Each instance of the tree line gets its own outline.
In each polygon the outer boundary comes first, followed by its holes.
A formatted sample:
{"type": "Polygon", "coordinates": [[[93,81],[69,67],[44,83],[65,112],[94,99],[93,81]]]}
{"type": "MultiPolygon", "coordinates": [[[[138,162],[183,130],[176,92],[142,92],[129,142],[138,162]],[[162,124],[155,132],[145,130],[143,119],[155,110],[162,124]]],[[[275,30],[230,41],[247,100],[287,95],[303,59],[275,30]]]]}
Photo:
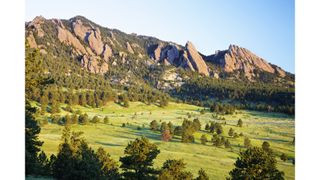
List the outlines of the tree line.
{"type": "Polygon", "coordinates": [[[197,105],[206,106],[210,106],[212,100],[216,101],[231,100],[235,107],[239,106],[238,107],[242,109],[247,108],[255,110],[263,111],[276,112],[281,112],[289,114],[294,114],[295,94],[294,88],[283,87],[273,84],[266,84],[255,82],[257,83],[249,82],[251,83],[246,82],[226,80],[218,80],[206,77],[200,77],[194,76],[179,88],[171,91],[171,95],[182,101],[191,103],[197,105]]]}

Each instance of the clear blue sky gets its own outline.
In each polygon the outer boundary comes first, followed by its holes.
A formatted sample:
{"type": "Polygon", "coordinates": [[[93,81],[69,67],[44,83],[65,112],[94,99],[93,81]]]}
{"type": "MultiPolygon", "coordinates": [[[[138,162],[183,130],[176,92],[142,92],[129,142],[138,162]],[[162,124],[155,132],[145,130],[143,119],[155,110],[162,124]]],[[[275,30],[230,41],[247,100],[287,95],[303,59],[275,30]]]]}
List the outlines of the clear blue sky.
{"type": "Polygon", "coordinates": [[[294,73],[294,0],[183,0],[94,0],[79,0],[75,1],[67,0],[55,0],[51,1],[35,0],[28,0],[26,3],[26,21],[31,21],[36,15],[41,15],[47,18],[57,18],[68,19],[77,15],[81,15],[105,27],[114,28],[118,29],[127,33],[134,33],[153,36],[163,40],[172,41],[183,45],[189,40],[193,43],[200,52],[206,55],[212,54],[217,50],[227,49],[230,44],[236,44],[250,50],[259,56],[274,64],[278,65],[288,71],[294,73]]]}

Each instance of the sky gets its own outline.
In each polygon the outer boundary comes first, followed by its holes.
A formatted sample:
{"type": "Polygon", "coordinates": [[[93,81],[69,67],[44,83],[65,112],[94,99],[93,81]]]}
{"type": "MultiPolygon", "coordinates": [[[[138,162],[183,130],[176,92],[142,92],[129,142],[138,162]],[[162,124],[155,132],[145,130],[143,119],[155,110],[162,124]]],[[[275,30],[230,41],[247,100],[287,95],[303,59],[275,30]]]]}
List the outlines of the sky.
{"type": "Polygon", "coordinates": [[[26,0],[26,13],[25,20],[30,21],[36,16],[41,15],[48,19],[53,18],[69,19],[77,15],[81,15],[104,27],[115,28],[127,33],[135,33],[142,35],[154,36],[162,40],[175,42],[184,46],[187,41],[191,41],[196,47],[198,51],[206,55],[214,54],[215,50],[223,50],[228,48],[230,44],[235,44],[248,49],[252,52],[271,63],[275,64],[292,73],[295,73],[295,57],[294,14],[294,0],[204,0],[105,0],[79,0],[75,1],[67,0],[56,0],[52,1],[34,0],[26,0]]]}

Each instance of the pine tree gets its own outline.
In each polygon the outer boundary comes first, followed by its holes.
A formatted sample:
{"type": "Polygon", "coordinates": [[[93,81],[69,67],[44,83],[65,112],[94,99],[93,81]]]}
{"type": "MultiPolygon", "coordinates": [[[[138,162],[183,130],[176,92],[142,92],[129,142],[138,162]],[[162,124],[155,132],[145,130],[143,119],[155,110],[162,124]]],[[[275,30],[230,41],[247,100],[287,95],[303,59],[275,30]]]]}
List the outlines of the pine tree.
{"type": "Polygon", "coordinates": [[[153,120],[150,124],[150,129],[154,131],[157,131],[158,129],[158,124],[156,120],[153,120]]]}
{"type": "Polygon", "coordinates": [[[85,114],[80,115],[78,121],[79,119],[79,123],[83,125],[84,125],[88,124],[89,118],[88,120],[88,116],[85,112],[85,114]]]}
{"type": "Polygon", "coordinates": [[[270,152],[271,151],[270,146],[270,144],[268,142],[264,141],[262,145],[262,149],[267,152],[270,152]]]}
{"type": "Polygon", "coordinates": [[[71,119],[71,123],[74,124],[78,124],[78,118],[77,114],[72,114],[71,119]]]}
{"type": "Polygon", "coordinates": [[[201,128],[201,124],[199,120],[200,119],[194,119],[193,122],[193,124],[195,131],[199,131],[201,128]]]}
{"type": "Polygon", "coordinates": [[[238,127],[242,127],[243,125],[243,121],[240,119],[239,118],[237,125],[238,127]]]}
{"type": "Polygon", "coordinates": [[[157,156],[160,152],[160,151],[155,144],[151,143],[150,143],[148,139],[144,137],[140,137],[142,138],[138,138],[134,141],[129,142],[129,143],[125,149],[124,153],[125,155],[124,157],[120,157],[121,166],[120,166],[123,170],[124,171],[123,176],[126,178],[133,179],[131,178],[138,179],[147,179],[152,178],[156,175],[156,170],[152,168],[153,162],[153,161],[157,156]]]}
{"type": "Polygon", "coordinates": [[[182,159],[180,160],[172,160],[170,159],[165,161],[160,171],[159,178],[157,179],[162,180],[174,179],[188,180],[192,180],[192,173],[185,171],[186,164],[184,163],[182,159]]]}
{"type": "Polygon", "coordinates": [[[33,115],[36,111],[36,109],[32,107],[28,101],[26,101],[25,112],[25,161],[26,175],[38,173],[37,172],[37,171],[39,167],[38,153],[40,152],[40,147],[42,146],[43,142],[38,139],[38,136],[41,130],[39,126],[35,120],[33,115]]]}
{"type": "Polygon", "coordinates": [[[160,132],[162,132],[169,129],[169,128],[166,122],[162,122],[160,128],[160,132]]]}
{"type": "Polygon", "coordinates": [[[204,169],[203,171],[202,167],[198,172],[198,177],[194,180],[209,180],[209,177],[205,171],[204,169]]]}
{"type": "Polygon", "coordinates": [[[182,136],[181,141],[185,143],[189,143],[194,142],[194,138],[193,133],[195,132],[195,128],[193,122],[186,119],[183,121],[182,128],[182,136]]]}
{"type": "Polygon", "coordinates": [[[59,102],[58,102],[55,100],[53,100],[51,106],[51,113],[53,114],[61,112],[60,111],[60,107],[59,102]]]}
{"type": "Polygon", "coordinates": [[[249,138],[247,137],[245,137],[244,142],[244,146],[247,148],[251,147],[251,142],[249,138]]]}
{"type": "Polygon", "coordinates": [[[201,144],[206,145],[207,141],[208,141],[206,136],[207,135],[203,134],[200,139],[201,140],[201,144]]]}
{"type": "Polygon", "coordinates": [[[67,126],[71,124],[72,124],[72,122],[71,118],[69,114],[67,114],[64,118],[64,124],[67,126]]]}
{"type": "Polygon", "coordinates": [[[49,101],[47,95],[43,95],[43,97],[42,95],[40,99],[41,107],[41,112],[43,115],[46,111],[47,113],[47,108],[49,101]]]}
{"type": "Polygon", "coordinates": [[[171,135],[175,134],[174,133],[174,127],[172,123],[171,124],[171,120],[168,124],[168,127],[171,135]]]}
{"type": "Polygon", "coordinates": [[[286,154],[284,153],[282,153],[280,157],[281,160],[285,162],[286,160],[287,162],[288,158],[286,154]]]}
{"type": "Polygon", "coordinates": [[[227,139],[224,144],[225,148],[230,148],[231,146],[231,145],[228,139],[227,139]]]}
{"type": "Polygon", "coordinates": [[[108,124],[109,122],[109,120],[108,116],[105,116],[104,119],[104,124],[108,124]]]}
{"type": "Polygon", "coordinates": [[[235,163],[234,162],[235,168],[229,173],[230,175],[232,180],[245,179],[272,179],[283,180],[284,178],[284,173],[280,171],[276,168],[276,164],[277,162],[275,158],[271,155],[263,150],[262,148],[254,147],[252,148],[248,148],[246,151],[240,152],[240,155],[237,159],[235,163]]]}
{"type": "Polygon", "coordinates": [[[210,125],[208,124],[205,125],[205,130],[209,131],[210,129],[210,125]]]}
{"type": "Polygon", "coordinates": [[[96,123],[100,122],[100,118],[98,116],[94,116],[91,121],[92,123],[96,123]]]}
{"type": "Polygon", "coordinates": [[[231,128],[230,127],[228,134],[231,138],[234,134],[234,130],[231,128]]]}
{"type": "Polygon", "coordinates": [[[109,153],[108,155],[102,147],[99,147],[97,151],[97,155],[101,164],[102,168],[101,169],[103,174],[103,178],[106,179],[120,179],[120,175],[118,171],[118,167],[117,162],[112,159],[109,153]]]}

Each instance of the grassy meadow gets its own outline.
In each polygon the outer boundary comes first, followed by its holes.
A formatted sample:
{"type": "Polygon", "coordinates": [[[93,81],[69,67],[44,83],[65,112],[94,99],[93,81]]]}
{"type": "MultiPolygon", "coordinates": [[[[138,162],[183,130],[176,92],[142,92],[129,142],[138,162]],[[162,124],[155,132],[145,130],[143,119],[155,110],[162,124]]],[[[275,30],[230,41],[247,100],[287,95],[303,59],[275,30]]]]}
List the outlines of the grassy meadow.
{"type": "MultiPolygon", "coordinates": [[[[224,115],[226,125],[223,125],[223,134],[231,143],[233,149],[227,149],[223,146],[219,147],[214,147],[210,141],[205,145],[200,144],[200,138],[202,134],[207,134],[208,140],[211,140],[211,134],[204,131],[205,124],[211,121],[221,121],[214,118],[208,110],[203,114],[200,113],[201,107],[191,105],[174,103],[170,102],[168,106],[163,108],[153,105],[146,105],[140,102],[130,102],[130,108],[125,108],[115,103],[111,103],[101,108],[94,108],[78,106],[72,106],[73,110],[79,110],[83,113],[87,113],[90,119],[97,114],[102,120],[105,116],[109,116],[109,124],[104,124],[101,122],[96,124],[82,125],[71,125],[71,130],[84,132],[83,137],[86,139],[90,146],[96,149],[101,146],[110,154],[112,158],[118,161],[119,157],[124,155],[123,152],[129,141],[141,136],[145,136],[158,146],[161,152],[155,161],[155,167],[161,167],[163,162],[168,159],[178,159],[182,158],[187,164],[187,170],[191,171],[195,178],[199,169],[203,168],[212,179],[225,179],[228,175],[229,171],[233,169],[233,165],[237,158],[240,150],[245,148],[243,146],[244,137],[249,137],[252,145],[261,147],[262,141],[268,141],[277,156],[278,168],[285,172],[285,179],[294,179],[294,166],[290,160],[283,162],[279,157],[281,153],[286,153],[290,159],[295,156],[294,144],[291,143],[295,135],[294,122],[293,117],[275,113],[265,113],[253,111],[238,111],[232,115],[224,115]],[[161,134],[150,130],[149,125],[152,120],[157,120],[159,123],[171,121],[175,126],[182,124],[184,118],[188,118],[188,114],[192,114],[190,119],[199,118],[202,126],[202,130],[195,133],[195,143],[188,144],[182,143],[180,137],[175,136],[170,142],[165,142],[161,141],[161,134]],[[228,132],[231,127],[239,134],[243,132],[243,136],[236,139],[228,137],[228,132]],[[236,127],[237,122],[240,117],[243,121],[243,127],[236,127]],[[122,123],[129,124],[122,128],[122,123]]],[[[49,123],[41,126],[40,140],[44,141],[42,148],[47,154],[56,154],[58,150],[58,146],[61,142],[61,134],[64,127],[56,124],[49,123]]],[[[69,113],[61,109],[61,116],[69,113]]],[[[37,118],[42,119],[50,114],[47,114],[37,118]]]]}

